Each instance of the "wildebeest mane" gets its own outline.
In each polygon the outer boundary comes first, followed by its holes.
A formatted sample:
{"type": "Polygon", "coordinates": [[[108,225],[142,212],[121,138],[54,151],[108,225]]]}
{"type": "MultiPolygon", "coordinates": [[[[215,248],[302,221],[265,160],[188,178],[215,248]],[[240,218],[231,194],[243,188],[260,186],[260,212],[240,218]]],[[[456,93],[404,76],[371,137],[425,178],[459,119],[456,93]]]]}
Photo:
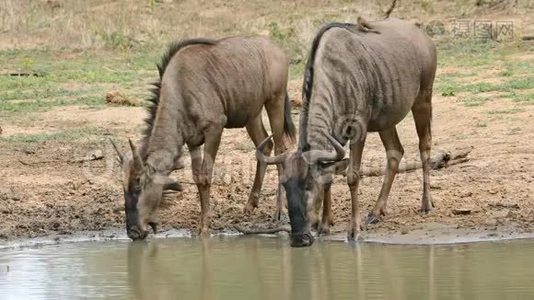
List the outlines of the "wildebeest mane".
{"type": "MultiPolygon", "coordinates": [[[[330,28],[343,28],[355,33],[362,32],[362,25],[368,25],[368,21],[360,22],[364,19],[359,18],[358,26],[351,23],[341,23],[335,22],[324,25],[319,31],[312,42],[312,46],[304,72],[303,88],[302,93],[302,106],[300,122],[299,145],[299,149],[302,151],[307,151],[309,146],[306,139],[307,131],[307,126],[305,126],[308,119],[309,102],[311,98],[311,93],[313,84],[315,56],[322,37],[330,28]]],[[[397,0],[393,0],[385,15],[385,19],[389,18],[390,15],[396,6],[397,0]]],[[[371,28],[370,32],[379,33],[371,28]]],[[[368,32],[370,30],[363,30],[364,32],[368,32]]]]}
{"type": "Polygon", "coordinates": [[[309,102],[311,98],[311,94],[313,85],[314,71],[314,64],[316,53],[322,37],[329,29],[336,28],[343,28],[354,31],[354,24],[348,23],[329,23],[322,27],[314,38],[306,66],[304,72],[304,76],[302,94],[302,106],[300,123],[299,130],[300,128],[299,149],[303,151],[307,151],[308,145],[306,138],[307,132],[306,123],[308,118],[309,102]]]}
{"type": "Polygon", "coordinates": [[[141,149],[141,155],[144,159],[146,152],[146,146],[154,125],[153,123],[156,115],[160,98],[161,83],[164,72],[173,56],[182,49],[187,46],[198,44],[213,45],[218,41],[204,38],[196,38],[194,39],[188,39],[174,42],[169,45],[167,50],[161,59],[159,63],[156,63],[159,74],[159,80],[153,84],[153,88],[150,90],[151,94],[149,98],[147,99],[149,103],[147,110],[148,110],[148,115],[145,121],[146,126],[143,132],[143,137],[141,149]]]}

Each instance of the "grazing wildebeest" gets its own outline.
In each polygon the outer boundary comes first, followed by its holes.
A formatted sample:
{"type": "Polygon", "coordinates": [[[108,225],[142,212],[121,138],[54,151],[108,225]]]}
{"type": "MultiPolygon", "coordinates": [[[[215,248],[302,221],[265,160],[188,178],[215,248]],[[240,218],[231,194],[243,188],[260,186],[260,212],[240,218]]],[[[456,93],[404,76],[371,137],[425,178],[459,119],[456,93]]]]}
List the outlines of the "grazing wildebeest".
{"type": "Polygon", "coordinates": [[[423,163],[423,190],[421,211],[426,213],[432,209],[429,178],[431,142],[432,89],[436,68],[436,52],[434,44],[421,30],[411,23],[389,17],[390,8],[385,20],[370,22],[360,20],[357,24],[332,23],[323,27],[315,37],[305,71],[303,91],[303,104],[299,129],[299,143],[297,151],[273,157],[266,157],[262,154],[263,144],[258,147],[257,158],[267,163],[283,165],[282,183],[285,188],[291,225],[291,246],[307,246],[313,243],[310,226],[317,226],[319,232],[327,231],[332,221],[330,195],[331,176],[337,169],[342,170],[348,165],[347,180],[351,195],[352,205],[351,219],[348,228],[348,239],[358,238],[361,228],[360,212],[357,199],[361,159],[367,132],[378,132],[386,150],[387,164],[384,181],[376,204],[368,216],[367,224],[375,222],[386,213],[387,199],[404,150],[397,135],[396,125],[412,110],[419,141],[420,156],[423,163]],[[343,159],[345,154],[343,146],[350,141],[350,157],[348,161],[343,159]],[[318,211],[321,206],[321,198],[323,209],[322,219],[319,225],[318,211]]]}
{"type": "MultiPolygon", "coordinates": [[[[290,105],[286,90],[288,70],[288,60],[283,52],[266,37],[233,37],[218,40],[204,39],[191,39],[172,44],[159,65],[160,81],[155,88],[145,133],[139,151],[130,140],[132,158],[127,158],[117,150],[122,162],[127,234],[133,240],[147,237],[149,225],[155,232],[156,214],[164,189],[181,190],[180,185],[168,177],[169,173],[178,168],[183,145],[187,145],[191,156],[193,177],[198,189],[201,204],[200,233],[204,235],[208,233],[209,223],[209,197],[213,166],[224,128],[245,128],[257,147],[267,136],[261,117],[262,107],[266,108],[274,138],[275,155],[285,151],[284,138],[295,139],[295,128],[291,119],[290,105]],[[200,145],[204,145],[202,154],[200,145]]],[[[262,183],[267,165],[258,161],[252,190],[244,212],[251,212],[257,205],[262,183]]],[[[280,184],[277,199],[277,215],[281,212],[283,195],[280,184]]],[[[269,155],[274,145],[269,144],[262,153],[269,155]]]]}

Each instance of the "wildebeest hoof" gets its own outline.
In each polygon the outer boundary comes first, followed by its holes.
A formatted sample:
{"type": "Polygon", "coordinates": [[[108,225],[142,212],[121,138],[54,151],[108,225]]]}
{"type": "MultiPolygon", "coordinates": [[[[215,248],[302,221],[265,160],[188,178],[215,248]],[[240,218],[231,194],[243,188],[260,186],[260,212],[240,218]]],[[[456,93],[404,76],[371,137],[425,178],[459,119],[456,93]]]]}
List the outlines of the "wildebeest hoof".
{"type": "Polygon", "coordinates": [[[151,230],[152,228],[154,234],[158,233],[157,232],[157,223],[153,222],[151,222],[147,224],[151,227],[151,230]]]}
{"type": "Polygon", "coordinates": [[[251,203],[247,203],[247,204],[244,209],[244,213],[245,215],[249,215],[252,214],[256,207],[252,204],[251,203]]]}
{"type": "Polygon", "coordinates": [[[203,228],[199,230],[199,236],[202,238],[209,238],[209,229],[205,228],[203,228]]]}
{"type": "Polygon", "coordinates": [[[287,214],[283,210],[277,211],[279,210],[275,211],[272,217],[274,220],[280,222],[285,223],[289,222],[289,218],[287,214]]]}
{"type": "Polygon", "coordinates": [[[320,235],[326,235],[330,234],[330,225],[326,223],[321,223],[317,230],[319,236],[320,235]]]}
{"type": "Polygon", "coordinates": [[[428,201],[427,205],[423,200],[423,203],[420,209],[420,213],[423,215],[427,215],[428,214],[432,211],[433,207],[433,205],[432,201],[428,201]]]}
{"type": "Polygon", "coordinates": [[[361,240],[363,240],[362,236],[361,238],[361,233],[358,231],[352,230],[347,233],[347,240],[350,242],[355,242],[361,240]]]}
{"type": "Polygon", "coordinates": [[[366,223],[366,225],[372,224],[376,224],[376,223],[380,222],[380,218],[376,216],[372,213],[371,212],[368,216],[366,223]]]}
{"type": "Polygon", "coordinates": [[[432,207],[421,207],[420,212],[420,214],[425,215],[429,214],[432,210],[432,207]]]}

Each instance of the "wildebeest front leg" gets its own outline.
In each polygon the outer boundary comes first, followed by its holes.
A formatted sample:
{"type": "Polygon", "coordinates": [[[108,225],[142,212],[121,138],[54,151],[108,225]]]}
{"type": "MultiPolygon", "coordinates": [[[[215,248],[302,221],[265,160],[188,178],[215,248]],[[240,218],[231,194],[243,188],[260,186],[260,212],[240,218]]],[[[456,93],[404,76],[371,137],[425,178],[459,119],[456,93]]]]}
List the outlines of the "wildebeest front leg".
{"type": "Polygon", "coordinates": [[[320,217],[320,213],[323,203],[323,196],[324,184],[314,184],[311,194],[308,198],[310,199],[308,203],[307,212],[310,225],[315,230],[320,234],[320,225],[321,221],[320,217]]]}
{"type": "Polygon", "coordinates": [[[393,128],[379,132],[379,134],[386,151],[387,163],[383,184],[377,201],[374,208],[369,214],[366,224],[370,224],[378,222],[380,217],[386,215],[386,210],[387,202],[391,187],[398,170],[399,164],[402,158],[404,151],[397,134],[396,128],[394,126],[393,128]]]}
{"type": "Polygon", "coordinates": [[[322,234],[326,234],[330,233],[330,227],[334,224],[333,220],[333,216],[331,206],[331,183],[327,183],[324,187],[323,198],[323,207],[321,223],[319,227],[318,232],[322,234]]]}
{"type": "MultiPolygon", "coordinates": [[[[246,214],[250,214],[258,205],[258,201],[259,199],[263,181],[267,166],[268,165],[257,160],[256,172],[253,185],[251,191],[249,198],[244,211],[246,214]]],[[[246,127],[247,131],[253,142],[256,147],[264,140],[265,140],[268,136],[263,124],[260,114],[253,120],[248,123],[246,127]]],[[[265,147],[263,153],[267,156],[269,156],[273,147],[273,144],[270,140],[265,147]]]]}
{"type": "Polygon", "coordinates": [[[361,159],[364,146],[365,142],[365,136],[357,141],[352,142],[350,146],[350,162],[347,174],[347,182],[350,190],[352,207],[351,214],[351,219],[349,223],[347,236],[349,241],[353,241],[358,239],[361,231],[361,218],[359,209],[358,196],[358,189],[360,178],[360,173],[361,159]]]}
{"type": "Polygon", "coordinates": [[[209,202],[210,196],[210,191],[213,169],[214,164],[222,133],[222,128],[209,131],[205,133],[204,153],[200,164],[199,159],[200,153],[191,153],[193,168],[193,176],[198,189],[201,203],[201,216],[199,232],[201,236],[207,236],[209,233],[209,220],[210,206],[209,202]]]}

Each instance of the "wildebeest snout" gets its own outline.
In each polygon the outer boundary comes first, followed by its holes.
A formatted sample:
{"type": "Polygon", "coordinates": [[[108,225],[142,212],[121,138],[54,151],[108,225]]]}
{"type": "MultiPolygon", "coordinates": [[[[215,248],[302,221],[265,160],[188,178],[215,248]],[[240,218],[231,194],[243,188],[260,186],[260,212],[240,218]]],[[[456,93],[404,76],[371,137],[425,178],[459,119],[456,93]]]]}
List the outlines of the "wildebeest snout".
{"type": "Polygon", "coordinates": [[[310,232],[306,232],[304,233],[292,233],[291,236],[291,247],[305,247],[313,245],[314,239],[310,232]]]}

